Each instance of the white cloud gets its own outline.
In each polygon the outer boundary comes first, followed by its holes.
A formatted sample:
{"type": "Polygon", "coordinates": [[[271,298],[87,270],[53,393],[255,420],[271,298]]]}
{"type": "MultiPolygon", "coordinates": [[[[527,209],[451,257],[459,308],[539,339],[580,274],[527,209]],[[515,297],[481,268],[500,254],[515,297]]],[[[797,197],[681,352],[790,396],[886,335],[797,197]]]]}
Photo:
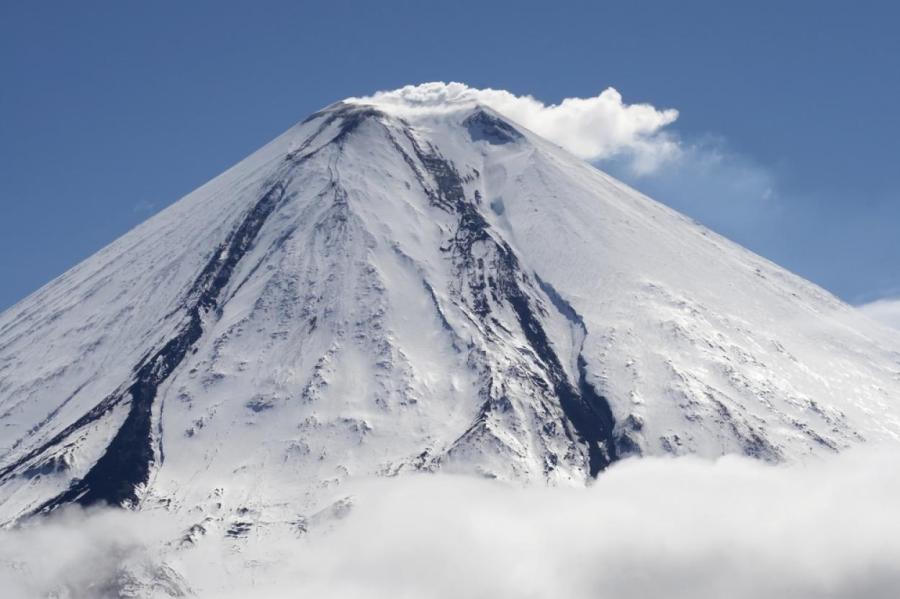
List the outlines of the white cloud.
{"type": "Polygon", "coordinates": [[[648,172],[678,154],[679,146],[675,138],[661,130],[679,117],[676,109],[659,109],[649,104],[626,104],[618,91],[610,86],[596,96],[585,98],[566,98],[558,104],[546,104],[530,95],[518,96],[504,90],[471,88],[461,83],[432,82],[390,91],[378,92],[371,96],[349,100],[375,104],[387,111],[405,115],[457,109],[461,106],[479,104],[485,105],[584,159],[597,160],[620,155],[633,156],[635,170],[648,172]]]}
{"type": "Polygon", "coordinates": [[[857,307],[872,318],[896,329],[900,329],[900,299],[882,299],[857,307]]]}
{"type": "MultiPolygon", "coordinates": [[[[20,527],[0,532],[0,596],[21,599],[104,599],[122,596],[120,591],[140,579],[166,581],[167,575],[156,552],[178,532],[175,523],[147,514],[137,514],[120,510],[99,509],[86,511],[73,507],[45,519],[29,522],[20,527]]],[[[168,584],[176,589],[179,582],[176,575],[168,584]]]]}
{"type": "MultiPolygon", "coordinates": [[[[277,535],[265,528],[238,552],[206,538],[197,548],[169,555],[170,564],[188,578],[199,597],[228,597],[409,598],[448,599],[452,597],[604,599],[739,599],[759,597],[893,599],[900,582],[900,452],[895,448],[854,450],[807,466],[773,466],[733,456],[712,462],[691,458],[634,460],[615,465],[589,489],[521,488],[491,481],[443,476],[422,476],[362,482],[349,489],[355,504],[348,517],[299,538],[277,535]]],[[[69,596],[92,599],[105,596],[84,585],[86,577],[123,571],[122,562],[151,564],[159,534],[149,515],[99,514],[0,535],[0,583],[6,589],[46,590],[52,582],[67,581],[69,596]],[[132,538],[143,536],[148,544],[146,556],[134,552],[132,538]],[[4,572],[2,563],[13,558],[19,565],[4,572]]],[[[159,566],[144,566],[138,577],[151,577],[159,566]]],[[[153,596],[168,596],[160,585],[153,596]]]]}
{"type": "Polygon", "coordinates": [[[690,458],[639,460],[616,465],[589,490],[514,488],[485,481],[439,478],[384,482],[361,492],[357,513],[306,557],[299,578],[314,597],[500,597],[641,599],[645,598],[692,599],[779,597],[895,598],[900,579],[900,516],[895,508],[900,497],[900,458],[897,453],[857,452],[807,467],[773,467],[741,458],[726,458],[713,463],[690,458]]]}

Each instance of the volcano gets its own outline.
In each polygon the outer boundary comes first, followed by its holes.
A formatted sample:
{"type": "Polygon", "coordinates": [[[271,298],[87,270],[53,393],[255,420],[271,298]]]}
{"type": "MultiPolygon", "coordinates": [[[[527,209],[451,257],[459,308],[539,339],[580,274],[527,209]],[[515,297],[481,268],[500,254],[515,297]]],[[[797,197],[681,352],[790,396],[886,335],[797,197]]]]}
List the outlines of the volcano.
{"type": "Polygon", "coordinates": [[[9,523],[71,504],[161,508],[200,522],[221,522],[217,534],[238,539],[261,522],[300,526],[313,515],[345,509],[335,491],[350,478],[442,471],[551,485],[584,486],[616,460],[638,456],[742,454],[773,462],[797,461],[900,435],[900,338],[826,292],[628,187],[486,106],[467,100],[412,106],[352,99],[327,107],[0,315],[0,521],[9,523]]]}

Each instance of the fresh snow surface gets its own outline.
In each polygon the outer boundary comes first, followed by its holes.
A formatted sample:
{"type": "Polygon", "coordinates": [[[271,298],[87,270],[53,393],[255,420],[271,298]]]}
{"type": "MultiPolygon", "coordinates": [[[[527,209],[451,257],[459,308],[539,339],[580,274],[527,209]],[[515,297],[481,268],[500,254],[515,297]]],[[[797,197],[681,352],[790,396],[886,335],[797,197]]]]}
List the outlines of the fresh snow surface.
{"type": "Polygon", "coordinates": [[[0,522],[72,503],[111,503],[170,511],[184,522],[187,546],[208,535],[239,544],[249,536],[298,529],[350,505],[341,488],[348,479],[423,471],[465,472],[514,481],[580,486],[613,460],[629,456],[746,454],[771,462],[803,461],[861,443],[900,438],[900,334],[876,324],[823,290],[666,208],[483,106],[467,101],[410,107],[349,100],[321,111],[0,315],[0,522]]]}

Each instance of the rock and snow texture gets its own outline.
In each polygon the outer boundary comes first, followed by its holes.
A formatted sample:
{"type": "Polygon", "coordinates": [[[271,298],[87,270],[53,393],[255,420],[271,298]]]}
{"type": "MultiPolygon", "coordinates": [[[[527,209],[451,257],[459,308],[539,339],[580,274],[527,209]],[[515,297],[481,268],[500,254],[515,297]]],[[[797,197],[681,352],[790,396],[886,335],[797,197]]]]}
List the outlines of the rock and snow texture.
{"type": "Polygon", "coordinates": [[[71,503],[109,503],[178,512],[190,526],[183,542],[191,544],[212,531],[235,540],[276,524],[302,530],[313,519],[348,508],[339,486],[349,477],[389,476],[416,471],[472,472],[501,479],[583,485],[613,460],[638,455],[742,453],[770,461],[795,461],[867,441],[900,438],[900,338],[814,286],[640,194],[486,107],[465,100],[401,111],[396,105],[356,100],[335,104],[311,117],[0,316],[0,522],[71,503]]]}

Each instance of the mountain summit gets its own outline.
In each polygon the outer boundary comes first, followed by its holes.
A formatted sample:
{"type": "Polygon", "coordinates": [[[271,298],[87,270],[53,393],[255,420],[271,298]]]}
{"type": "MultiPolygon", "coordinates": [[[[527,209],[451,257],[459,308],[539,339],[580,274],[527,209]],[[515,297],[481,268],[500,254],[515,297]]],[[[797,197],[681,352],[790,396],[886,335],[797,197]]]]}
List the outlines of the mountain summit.
{"type": "Polygon", "coordinates": [[[335,491],[349,478],[423,471],[469,472],[500,479],[583,485],[614,461],[628,456],[741,453],[770,461],[793,461],[900,434],[900,339],[817,287],[647,198],[471,98],[411,100],[409,94],[385,99],[350,99],[324,109],[0,315],[0,522],[74,503],[157,507],[223,523],[222,534],[238,538],[260,521],[294,523],[325,510],[342,510],[335,491]]]}

